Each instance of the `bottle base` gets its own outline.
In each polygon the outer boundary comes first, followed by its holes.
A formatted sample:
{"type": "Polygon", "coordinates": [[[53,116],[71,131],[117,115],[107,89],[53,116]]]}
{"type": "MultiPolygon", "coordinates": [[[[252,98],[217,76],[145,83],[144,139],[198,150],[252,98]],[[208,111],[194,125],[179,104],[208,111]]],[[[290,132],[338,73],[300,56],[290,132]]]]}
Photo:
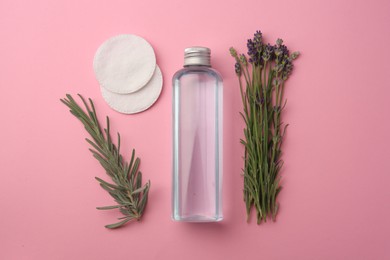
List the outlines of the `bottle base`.
{"type": "Polygon", "coordinates": [[[198,215],[193,215],[195,216],[182,217],[178,216],[174,216],[171,218],[175,221],[180,222],[200,222],[204,223],[209,222],[218,222],[223,220],[223,217],[221,216],[213,217],[198,215]]]}

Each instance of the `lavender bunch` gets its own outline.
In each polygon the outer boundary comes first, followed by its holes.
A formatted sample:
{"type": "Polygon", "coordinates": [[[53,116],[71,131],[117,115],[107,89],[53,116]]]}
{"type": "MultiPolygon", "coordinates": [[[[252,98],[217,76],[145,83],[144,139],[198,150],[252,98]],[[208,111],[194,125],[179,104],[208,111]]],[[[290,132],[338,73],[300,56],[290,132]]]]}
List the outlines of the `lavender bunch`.
{"type": "Polygon", "coordinates": [[[248,221],[252,208],[256,208],[257,223],[266,222],[268,215],[275,221],[279,206],[277,197],[281,189],[280,180],[280,171],[283,165],[281,148],[287,125],[281,121],[281,115],[287,102],[283,98],[285,83],[293,71],[293,61],[299,56],[299,52],[290,53],[281,39],[277,40],[275,45],[263,43],[263,37],[261,31],[256,31],[253,38],[247,41],[247,54],[249,58],[244,54],[239,54],[232,46],[229,51],[235,60],[235,71],[239,80],[243,109],[240,113],[246,125],[244,132],[244,139],[240,140],[245,148],[243,176],[244,176],[244,197],[248,221]]]}

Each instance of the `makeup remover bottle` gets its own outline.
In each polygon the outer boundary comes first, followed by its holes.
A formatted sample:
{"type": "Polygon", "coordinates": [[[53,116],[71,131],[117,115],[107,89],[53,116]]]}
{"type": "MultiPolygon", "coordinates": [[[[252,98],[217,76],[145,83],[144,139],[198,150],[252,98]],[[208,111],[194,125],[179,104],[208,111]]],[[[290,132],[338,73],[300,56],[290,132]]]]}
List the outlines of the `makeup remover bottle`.
{"type": "Polygon", "coordinates": [[[218,72],[211,67],[210,58],[210,49],[203,47],[191,47],[184,50],[184,68],[178,71],[173,77],[173,174],[172,217],[174,221],[195,222],[210,222],[221,221],[223,217],[222,210],[222,192],[223,158],[222,154],[223,108],[223,85],[222,78],[218,72]]]}

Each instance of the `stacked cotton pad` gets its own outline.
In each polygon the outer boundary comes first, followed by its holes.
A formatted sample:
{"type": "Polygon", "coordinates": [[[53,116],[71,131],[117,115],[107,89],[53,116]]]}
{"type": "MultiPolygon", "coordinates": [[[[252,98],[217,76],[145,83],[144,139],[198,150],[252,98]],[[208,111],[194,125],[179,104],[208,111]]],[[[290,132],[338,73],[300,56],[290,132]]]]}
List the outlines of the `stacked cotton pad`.
{"type": "Polygon", "coordinates": [[[104,42],[98,49],[94,57],[93,66],[96,78],[101,86],[101,92],[104,99],[110,107],[119,112],[127,114],[131,114],[141,112],[147,109],[155,103],[161,93],[163,80],[161,71],[156,64],[156,59],[154,51],[150,44],[144,39],[138,36],[129,34],[124,34],[113,37],[104,42]]]}

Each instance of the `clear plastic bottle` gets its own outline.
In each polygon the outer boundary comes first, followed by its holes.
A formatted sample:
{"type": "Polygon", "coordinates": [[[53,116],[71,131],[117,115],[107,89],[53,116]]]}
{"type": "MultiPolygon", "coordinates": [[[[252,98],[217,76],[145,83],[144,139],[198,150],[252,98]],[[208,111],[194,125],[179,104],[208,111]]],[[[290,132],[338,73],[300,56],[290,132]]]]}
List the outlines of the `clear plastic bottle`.
{"type": "Polygon", "coordinates": [[[172,218],[177,221],[198,222],[210,222],[219,221],[223,219],[222,208],[222,164],[223,96],[223,87],[222,78],[218,72],[210,67],[210,49],[203,47],[192,47],[185,49],[184,68],[178,71],[173,77],[173,173],[172,218]]]}

